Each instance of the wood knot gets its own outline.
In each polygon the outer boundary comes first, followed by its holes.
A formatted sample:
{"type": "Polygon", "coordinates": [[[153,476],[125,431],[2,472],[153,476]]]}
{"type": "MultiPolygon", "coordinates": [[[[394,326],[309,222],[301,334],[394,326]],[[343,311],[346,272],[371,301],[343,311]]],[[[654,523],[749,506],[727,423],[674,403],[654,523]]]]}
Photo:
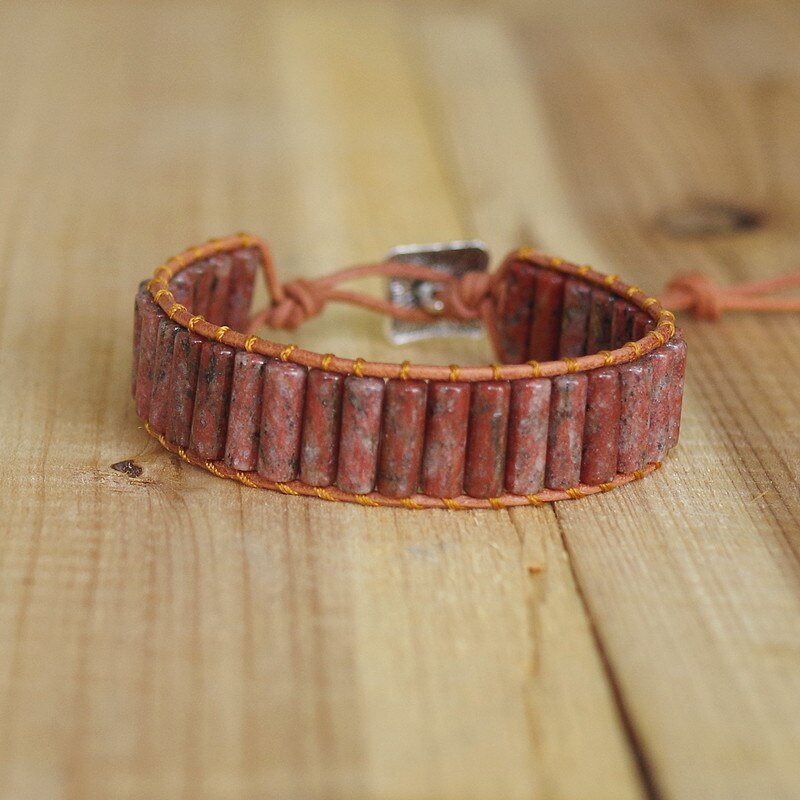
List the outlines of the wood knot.
{"type": "Polygon", "coordinates": [[[667,211],[658,218],[658,226],[667,234],[678,237],[697,238],[720,235],[726,235],[748,231],[763,225],[763,215],[758,211],[724,201],[697,201],[685,207],[667,211]]]}
{"type": "Polygon", "coordinates": [[[141,476],[143,472],[143,468],[137,464],[132,460],[128,459],[110,465],[110,467],[116,471],[121,472],[132,478],[137,478],[141,476]]]}

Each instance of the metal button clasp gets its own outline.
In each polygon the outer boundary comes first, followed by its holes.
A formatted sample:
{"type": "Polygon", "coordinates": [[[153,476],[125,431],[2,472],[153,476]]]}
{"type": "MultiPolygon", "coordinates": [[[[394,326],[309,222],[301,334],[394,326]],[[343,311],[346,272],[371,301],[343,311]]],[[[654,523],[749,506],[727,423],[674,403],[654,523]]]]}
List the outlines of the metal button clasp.
{"type": "MultiPolygon", "coordinates": [[[[418,263],[457,277],[471,271],[485,272],[488,268],[489,254],[486,244],[480,240],[474,239],[425,244],[399,245],[388,252],[384,260],[418,263]]],[[[483,335],[483,328],[479,320],[436,319],[429,322],[411,322],[389,318],[386,330],[389,340],[396,345],[432,338],[459,336],[478,338],[483,335]]],[[[388,298],[393,305],[408,308],[419,308],[432,315],[441,314],[444,304],[436,296],[443,284],[429,280],[399,278],[390,278],[388,286],[388,298]]]]}

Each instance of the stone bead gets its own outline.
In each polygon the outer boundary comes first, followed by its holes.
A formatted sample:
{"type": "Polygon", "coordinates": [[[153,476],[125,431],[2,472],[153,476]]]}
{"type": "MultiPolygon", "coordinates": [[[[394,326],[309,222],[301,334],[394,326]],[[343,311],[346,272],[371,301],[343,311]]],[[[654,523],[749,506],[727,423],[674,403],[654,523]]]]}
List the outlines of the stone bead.
{"type": "Polygon", "coordinates": [[[672,373],[673,355],[671,351],[665,347],[661,347],[644,357],[651,367],[651,388],[647,442],[645,459],[646,463],[662,461],[666,455],[668,442],[670,411],[670,393],[672,373]]]}
{"type": "Polygon", "coordinates": [[[665,346],[672,354],[673,358],[669,382],[670,386],[668,397],[669,415],[667,441],[667,449],[670,449],[676,445],[679,437],[685,378],[687,347],[685,340],[683,340],[679,331],[665,346]]]}
{"type": "Polygon", "coordinates": [[[171,376],[175,337],[182,328],[165,317],[159,325],[153,372],[153,383],[148,420],[151,427],[156,433],[165,434],[167,426],[170,410],[169,386],[171,381],[171,376]]]}
{"type": "Polygon", "coordinates": [[[270,359],[264,366],[262,411],[257,472],[266,479],[277,482],[293,481],[297,476],[299,467],[299,456],[307,372],[304,366],[270,359]]]}
{"type": "Polygon", "coordinates": [[[617,470],[621,401],[621,391],[619,373],[616,368],[602,368],[587,372],[587,397],[582,449],[581,483],[593,485],[609,482],[615,477],[617,470]]]}
{"type": "Polygon", "coordinates": [[[549,378],[516,380],[512,384],[509,419],[505,481],[506,490],[512,494],[523,495],[535,493],[543,487],[544,483],[552,383],[549,378]]]}
{"type": "Polygon", "coordinates": [[[204,341],[201,337],[182,328],[176,335],[174,344],[169,391],[169,412],[165,437],[171,442],[181,447],[188,447],[190,442],[194,403],[202,348],[204,341]]]}
{"type": "Polygon", "coordinates": [[[204,341],[201,350],[189,448],[201,457],[212,461],[222,458],[225,446],[227,427],[227,420],[235,353],[232,348],[217,342],[204,341]]]}
{"type": "Polygon", "coordinates": [[[612,310],[611,333],[611,339],[608,349],[617,349],[623,347],[627,342],[632,340],[633,334],[633,321],[635,310],[633,306],[621,298],[616,298],[613,302],[612,310]]]}
{"type": "Polygon", "coordinates": [[[535,270],[529,263],[515,261],[509,268],[504,288],[504,296],[500,309],[500,315],[498,321],[499,343],[499,357],[503,363],[522,363],[526,361],[527,356],[531,311],[534,290],[535,270]]]}
{"type": "Polygon", "coordinates": [[[139,336],[135,402],[137,415],[142,419],[148,419],[152,392],[155,356],[159,324],[166,316],[154,302],[149,294],[137,298],[141,320],[139,336]]]}
{"type": "Polygon", "coordinates": [[[548,436],[548,448],[545,475],[545,484],[548,488],[561,489],[575,486],[579,483],[588,380],[585,373],[557,375],[552,381],[552,390],[548,436]]]}
{"type": "Polygon", "coordinates": [[[383,379],[370,377],[360,378],[354,375],[347,375],[344,380],[338,467],[336,484],[344,491],[356,494],[365,494],[371,492],[376,482],[382,411],[385,383],[383,379]]]}
{"type": "Polygon", "coordinates": [[[643,338],[648,331],[652,329],[652,320],[647,314],[642,311],[635,311],[632,331],[632,339],[637,340],[643,338]]]}
{"type": "Polygon", "coordinates": [[[586,354],[586,342],[588,322],[590,308],[591,288],[583,282],[576,280],[566,280],[564,286],[564,292],[562,320],[559,349],[559,358],[570,357],[576,358],[586,354]]]}
{"type": "Polygon", "coordinates": [[[215,276],[213,271],[207,261],[197,263],[194,267],[196,274],[194,285],[194,290],[192,304],[192,310],[194,314],[207,317],[211,302],[211,297],[215,282],[215,276]]]}
{"type": "Polygon", "coordinates": [[[228,316],[232,261],[229,253],[220,253],[208,259],[214,276],[206,318],[211,322],[218,325],[229,324],[230,320],[228,316]]]}
{"type": "Polygon", "coordinates": [[[169,286],[174,298],[174,302],[179,303],[187,307],[191,307],[194,288],[194,276],[186,270],[183,270],[170,280],[169,286]]]}
{"type": "Polygon", "coordinates": [[[646,461],[652,367],[644,358],[618,367],[621,381],[621,401],[618,469],[619,473],[630,473],[645,466],[646,461]]]}
{"type": "Polygon", "coordinates": [[[149,294],[147,287],[148,281],[142,281],[139,286],[134,304],[134,317],[133,348],[131,388],[134,399],[136,395],[136,387],[142,323],[141,304],[149,294]]]}
{"type": "Polygon", "coordinates": [[[561,325],[563,293],[565,278],[559,273],[543,269],[537,270],[527,358],[531,360],[544,361],[556,358],[559,350],[559,341],[561,325]]]}
{"type": "Polygon", "coordinates": [[[258,460],[259,435],[263,394],[263,369],[267,359],[260,355],[239,350],[235,357],[225,453],[225,463],[236,470],[247,471],[255,470],[258,460]]]}
{"type": "Polygon", "coordinates": [[[231,279],[228,318],[227,324],[235,330],[244,330],[249,316],[255,281],[258,258],[257,252],[252,247],[232,252],[231,279]]]}
{"type": "Polygon", "coordinates": [[[509,410],[510,406],[511,389],[509,381],[487,381],[473,384],[471,396],[464,484],[464,494],[478,498],[495,497],[502,493],[504,480],[509,410]]]}
{"type": "Polygon", "coordinates": [[[416,491],[419,481],[425,431],[427,384],[423,381],[392,379],[386,384],[377,487],[380,493],[390,497],[407,497],[416,491]]]}
{"type": "Polygon", "coordinates": [[[470,404],[470,384],[461,382],[431,381],[428,387],[428,403],[422,474],[422,492],[430,496],[452,498],[462,495],[465,463],[470,404]]]}
{"type": "Polygon", "coordinates": [[[612,314],[613,303],[611,295],[603,289],[593,288],[591,294],[591,300],[587,335],[586,354],[592,354],[602,350],[608,349],[611,340],[612,314]]]}
{"type": "Polygon", "coordinates": [[[336,479],[344,375],[317,369],[310,369],[308,375],[303,420],[300,457],[300,479],[309,485],[321,487],[330,486],[336,479]]]}

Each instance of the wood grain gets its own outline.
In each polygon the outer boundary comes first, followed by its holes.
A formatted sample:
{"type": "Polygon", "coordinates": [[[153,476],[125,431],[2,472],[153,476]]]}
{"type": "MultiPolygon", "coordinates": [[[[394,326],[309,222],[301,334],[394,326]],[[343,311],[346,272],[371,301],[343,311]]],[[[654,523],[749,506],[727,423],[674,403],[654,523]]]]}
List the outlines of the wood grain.
{"type": "MultiPolygon", "coordinates": [[[[168,254],[210,236],[248,228],[270,239],[283,276],[314,274],[380,255],[395,243],[481,236],[498,256],[523,242],[565,254],[656,291],[679,270],[699,267],[721,282],[778,274],[798,265],[800,22],[791,3],[585,2],[580,11],[555,3],[235,2],[9,2],[0,7],[0,255],[0,631],[0,798],[543,798],[791,798],[800,796],[800,419],[796,316],[733,315],[713,325],[686,321],[690,355],[682,444],[659,474],[606,496],[507,513],[393,512],[283,497],[217,480],[169,456],[143,433],[129,401],[130,318],[135,283],[168,254]],[[138,478],[110,468],[126,458],[143,467],[138,478]]],[[[382,321],[364,311],[332,307],[296,335],[297,343],[354,356],[462,363],[488,360],[486,342],[447,341],[392,350],[381,338],[382,321]]]]}

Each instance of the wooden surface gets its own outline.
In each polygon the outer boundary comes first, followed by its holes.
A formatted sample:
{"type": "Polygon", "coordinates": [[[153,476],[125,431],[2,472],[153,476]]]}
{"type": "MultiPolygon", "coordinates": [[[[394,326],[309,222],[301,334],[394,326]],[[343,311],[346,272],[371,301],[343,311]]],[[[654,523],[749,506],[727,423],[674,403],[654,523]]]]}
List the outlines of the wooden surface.
{"type": "MultiPolygon", "coordinates": [[[[541,509],[465,513],[376,510],[283,497],[218,480],[169,456],[143,433],[129,398],[131,308],[136,283],[167,255],[208,237],[246,229],[269,238],[284,277],[316,273],[380,255],[395,243],[481,236],[499,257],[512,246],[532,244],[597,266],[656,292],[673,274],[692,267],[724,282],[787,272],[800,264],[800,16],[790,0],[483,4],[475,2],[32,2],[5,0],[0,7],[0,606],[0,799],[101,798],[368,798],[400,800],[800,798],[800,390],[800,317],[733,315],[716,324],[685,322],[690,354],[682,444],[658,475],[607,495],[541,509]],[[134,459],[144,471],[135,479],[109,468],[122,459],[134,459]]],[[[382,320],[366,312],[332,308],[295,337],[298,342],[353,356],[469,363],[487,359],[486,345],[453,341],[392,351],[381,339],[382,320]]]]}

